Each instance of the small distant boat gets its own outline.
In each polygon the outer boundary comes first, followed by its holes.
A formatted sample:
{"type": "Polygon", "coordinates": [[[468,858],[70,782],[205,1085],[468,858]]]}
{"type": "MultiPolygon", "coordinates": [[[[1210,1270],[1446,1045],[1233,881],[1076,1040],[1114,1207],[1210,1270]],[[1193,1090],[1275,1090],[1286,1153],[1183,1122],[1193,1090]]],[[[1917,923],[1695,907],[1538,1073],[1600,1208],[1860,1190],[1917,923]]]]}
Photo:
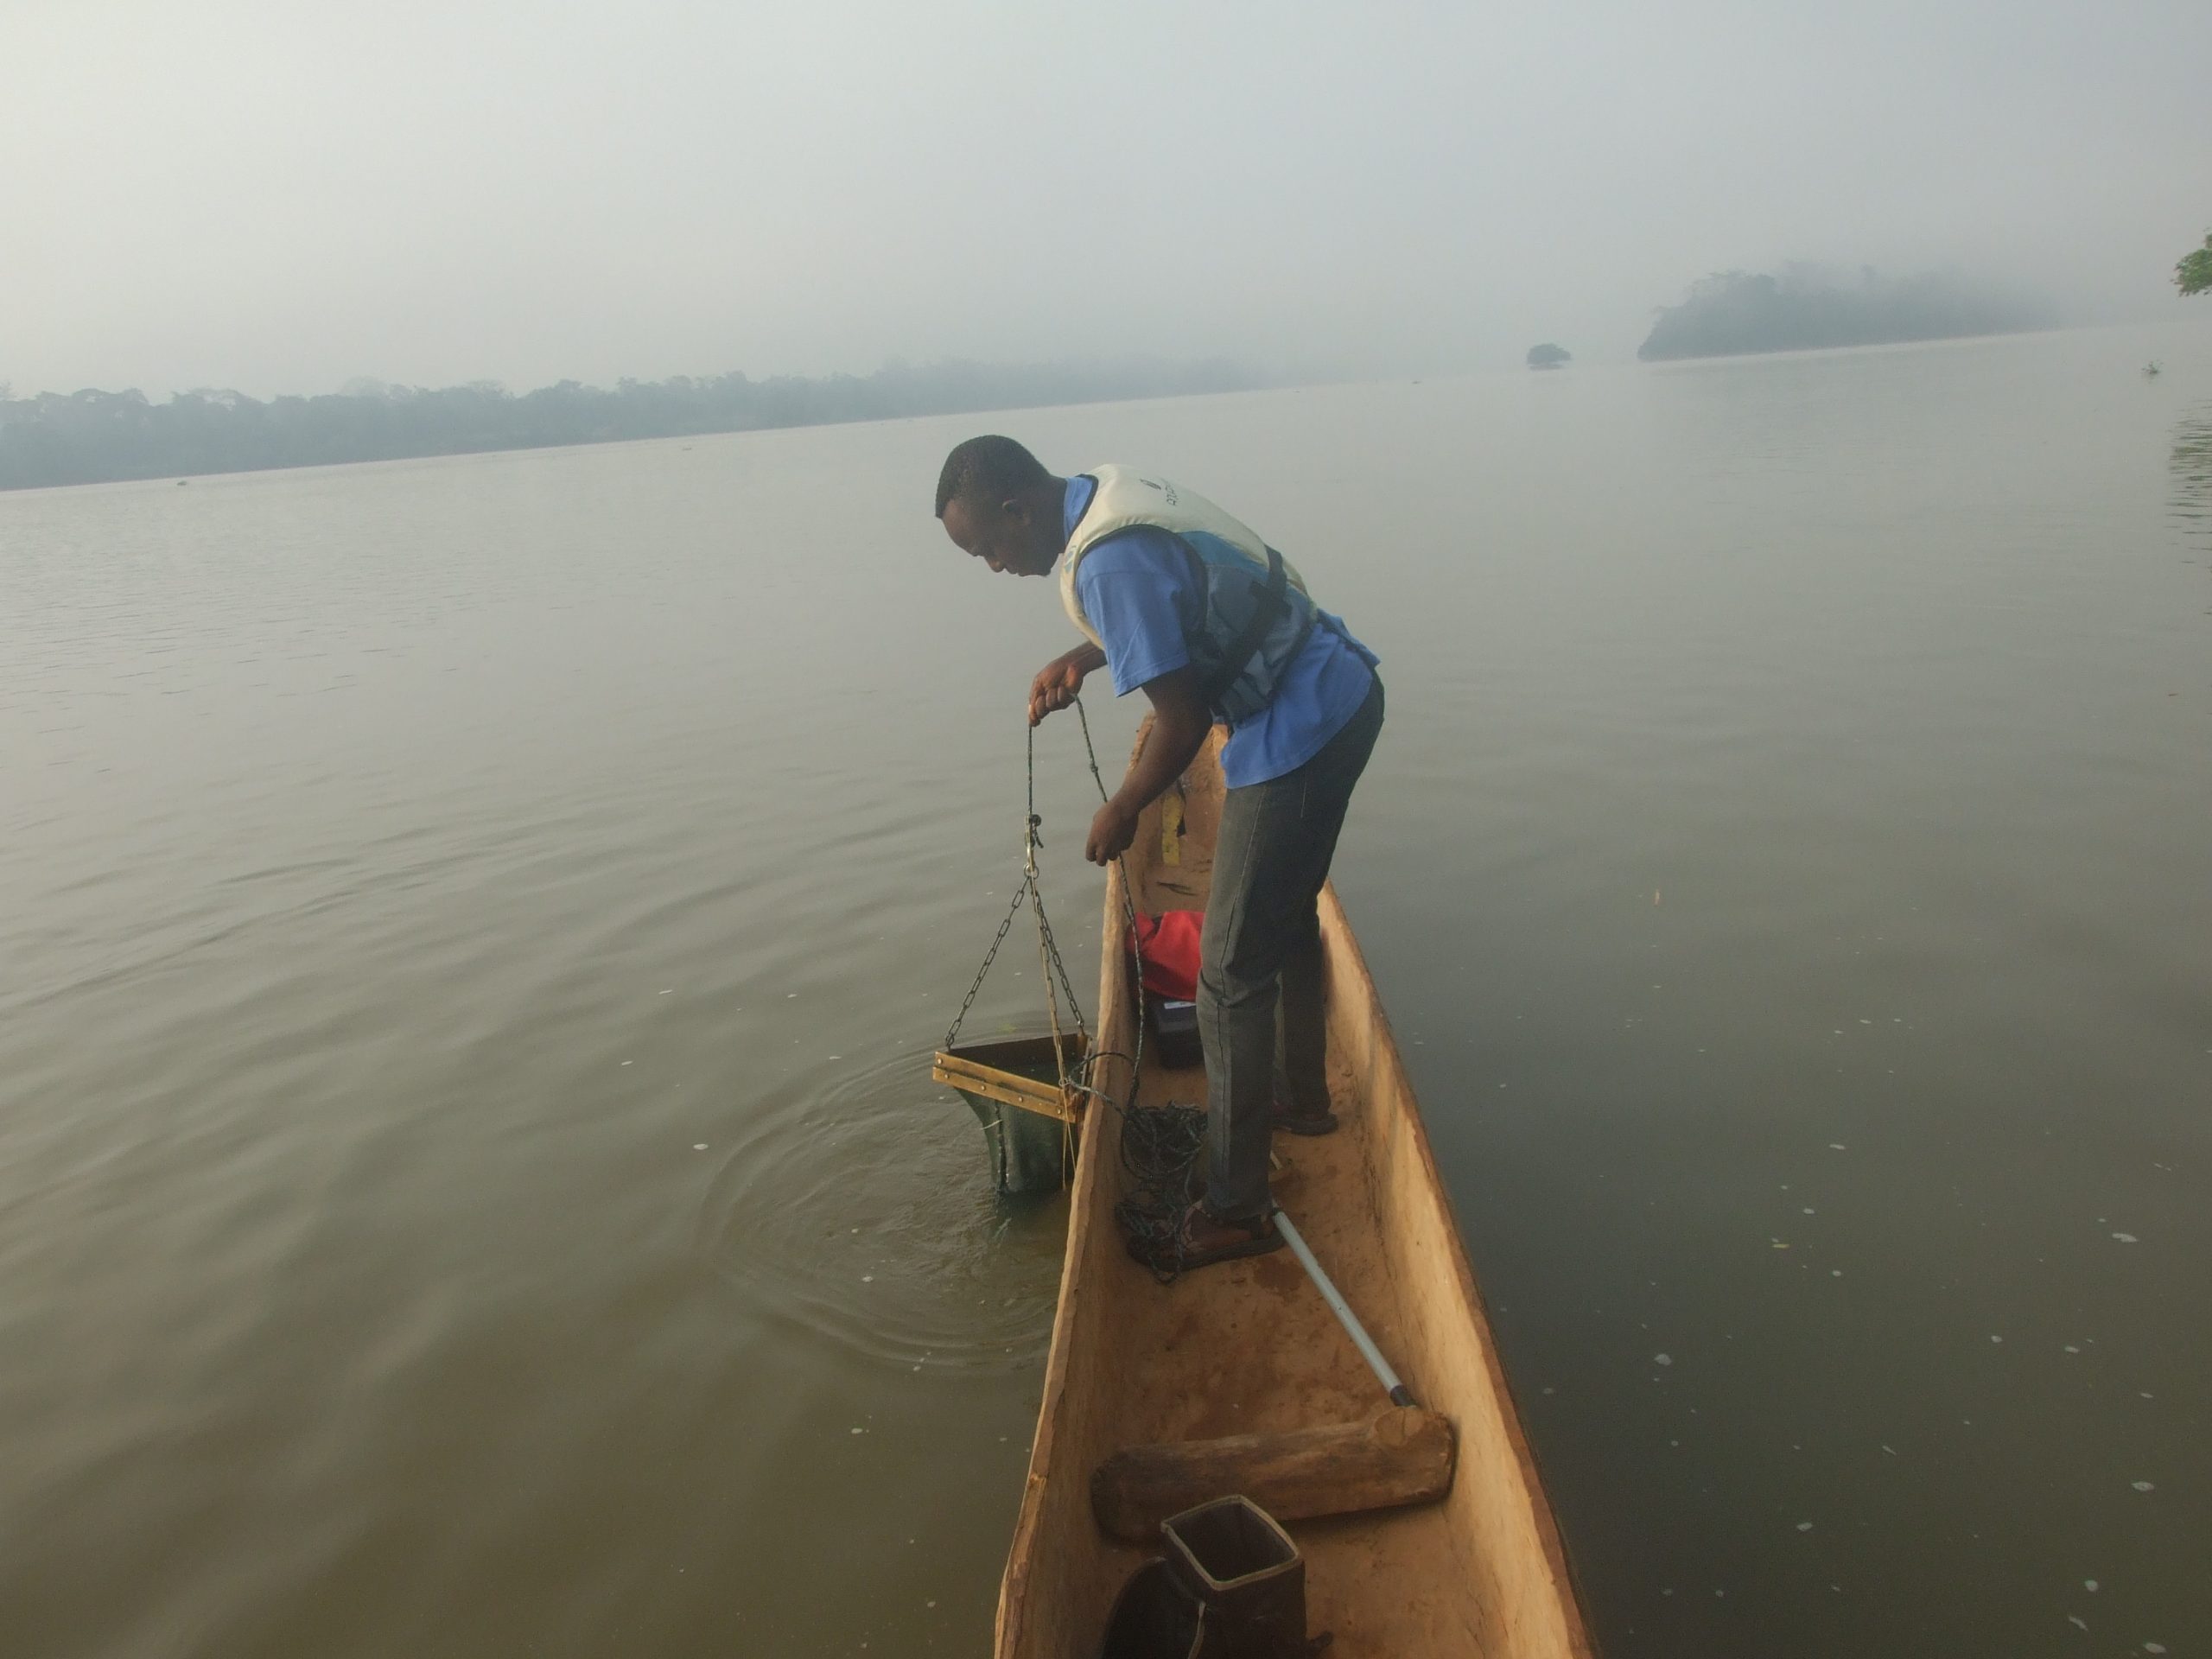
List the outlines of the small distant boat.
{"type": "MultiPolygon", "coordinates": [[[[1066,1250],[1035,1438],[996,1616],[996,1659],[1094,1659],[1119,1590],[1159,1548],[1160,1518],[1213,1495],[1205,1481],[1230,1482],[1284,1525],[1304,1555],[1309,1630],[1332,1633],[1332,1659],[1587,1659],[1592,1650],[1567,1558],[1393,1036],[1347,919],[1332,888],[1321,898],[1335,1134],[1278,1142],[1274,1196],[1417,1403],[1395,1406],[1290,1250],[1210,1266],[1163,1285],[1126,1253],[1114,1210],[1133,1185],[1120,1148],[1121,1111],[1093,1102],[1081,1113],[1066,1250]],[[1332,1478],[1341,1502],[1313,1501],[1332,1478]]],[[[1224,790],[1216,736],[1170,796],[1180,813],[1147,809],[1124,863],[1142,912],[1205,907],[1224,790]]],[[[1096,1087],[1123,1099],[1138,1012],[1124,954],[1123,877],[1115,870],[1106,892],[1096,1087]]],[[[1204,1102],[1204,1070],[1159,1065],[1147,1043],[1138,1103],[1204,1102]]]]}

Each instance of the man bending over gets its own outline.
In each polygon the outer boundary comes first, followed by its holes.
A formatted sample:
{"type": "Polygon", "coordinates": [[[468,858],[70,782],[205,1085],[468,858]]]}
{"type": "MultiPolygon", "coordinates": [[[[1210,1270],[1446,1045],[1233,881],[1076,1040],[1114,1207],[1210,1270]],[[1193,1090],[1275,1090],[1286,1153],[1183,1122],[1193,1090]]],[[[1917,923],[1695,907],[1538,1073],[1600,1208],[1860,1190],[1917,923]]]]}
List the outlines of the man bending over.
{"type": "Polygon", "coordinates": [[[1088,672],[1109,666],[1117,696],[1142,688],[1156,713],[1147,740],[1117,792],[1100,808],[1089,833],[1085,855],[1103,866],[1130,845],[1140,812],[1180,777],[1217,721],[1230,728],[1221,758],[1226,788],[1202,944],[1197,1008],[1209,1092],[1206,1196],[1182,1218],[1184,1268],[1278,1249],[1267,1177],[1271,1130],[1322,1135],[1336,1128],[1324,1074],[1323,981],[1317,906],[1348,804],[1382,724],[1384,700],[1375,655],[1311,601],[1298,574],[1254,531],[1209,501],[1166,480],[1110,464],[1068,479],[1052,475],[1025,447],[1004,436],[979,436],[955,447],[940,474],[935,510],[951,541],[1000,574],[1044,576],[1058,569],[1062,603],[1086,641],[1039,671],[1029,691],[1031,724],[1072,702],[1088,672]]]}

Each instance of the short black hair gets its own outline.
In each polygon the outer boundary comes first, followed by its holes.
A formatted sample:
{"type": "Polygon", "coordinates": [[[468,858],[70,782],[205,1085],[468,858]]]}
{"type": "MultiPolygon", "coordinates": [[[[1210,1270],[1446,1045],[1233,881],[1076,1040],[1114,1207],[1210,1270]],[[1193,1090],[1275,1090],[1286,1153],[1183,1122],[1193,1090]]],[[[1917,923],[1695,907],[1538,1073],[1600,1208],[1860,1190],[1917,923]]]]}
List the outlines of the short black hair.
{"type": "Polygon", "coordinates": [[[946,457],[937,487],[935,514],[941,519],[950,502],[957,497],[983,497],[1003,501],[1052,476],[1027,448],[1011,438],[989,434],[971,438],[956,446],[946,457]]]}

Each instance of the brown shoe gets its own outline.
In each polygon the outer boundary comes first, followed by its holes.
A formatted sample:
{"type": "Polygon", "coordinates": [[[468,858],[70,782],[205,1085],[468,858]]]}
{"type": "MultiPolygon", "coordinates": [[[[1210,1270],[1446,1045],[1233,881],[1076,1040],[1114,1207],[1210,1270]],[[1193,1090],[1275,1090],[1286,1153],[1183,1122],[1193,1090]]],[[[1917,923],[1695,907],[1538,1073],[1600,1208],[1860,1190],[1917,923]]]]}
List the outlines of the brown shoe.
{"type": "Polygon", "coordinates": [[[1271,1129],[1302,1136],[1320,1136],[1334,1132],[1340,1126],[1337,1115],[1330,1111],[1300,1113],[1286,1103],[1275,1101],[1271,1107],[1269,1120],[1271,1129]]]}
{"type": "Polygon", "coordinates": [[[1179,1271],[1188,1271],[1220,1262],[1272,1252],[1282,1247],[1286,1239],[1273,1225],[1271,1217],[1225,1221],[1214,1218],[1201,1203],[1193,1203],[1183,1214],[1172,1262],[1154,1260],[1160,1253],[1158,1246],[1132,1237],[1127,1242],[1130,1255],[1142,1264],[1157,1271],[1171,1267],[1179,1271]]]}

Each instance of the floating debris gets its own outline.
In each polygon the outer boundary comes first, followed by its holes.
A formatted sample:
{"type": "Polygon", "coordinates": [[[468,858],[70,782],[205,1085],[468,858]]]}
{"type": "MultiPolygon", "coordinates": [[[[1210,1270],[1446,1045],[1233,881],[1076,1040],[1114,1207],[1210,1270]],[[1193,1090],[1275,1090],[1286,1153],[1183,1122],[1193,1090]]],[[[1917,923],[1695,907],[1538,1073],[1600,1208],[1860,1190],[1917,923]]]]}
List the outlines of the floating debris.
{"type": "Polygon", "coordinates": [[[2139,1242],[2136,1236],[2127,1233],[2116,1231],[2110,1235],[2114,1241],[2131,1244],[2139,1242]]]}
{"type": "Polygon", "coordinates": [[[1670,1366],[1673,1363],[1671,1356],[1663,1352],[1655,1355],[1655,1363],[1662,1366],[1670,1366]]]}
{"type": "Polygon", "coordinates": [[[709,1143],[694,1143],[693,1149],[696,1152],[702,1152],[709,1149],[709,1143]]]}
{"type": "Polygon", "coordinates": [[[1801,1533],[1809,1532],[1814,1527],[1814,1523],[1809,1521],[1803,1521],[1796,1524],[1796,1530],[1801,1533]]]}
{"type": "Polygon", "coordinates": [[[2138,1480],[2132,1483],[2133,1489],[2139,1492],[2148,1492],[2155,1490],[2154,1484],[2146,1480],[2138,1480]]]}

